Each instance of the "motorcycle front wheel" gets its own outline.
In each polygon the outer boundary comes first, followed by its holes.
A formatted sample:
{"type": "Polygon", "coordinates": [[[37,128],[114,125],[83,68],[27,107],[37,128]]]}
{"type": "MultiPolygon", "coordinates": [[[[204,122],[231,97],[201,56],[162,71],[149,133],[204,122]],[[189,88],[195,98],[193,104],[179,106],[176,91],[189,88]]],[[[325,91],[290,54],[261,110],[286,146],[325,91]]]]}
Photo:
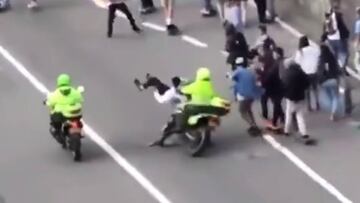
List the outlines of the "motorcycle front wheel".
{"type": "Polygon", "coordinates": [[[188,131],[190,132],[185,132],[185,136],[187,140],[188,144],[187,149],[191,156],[194,157],[198,157],[202,155],[208,146],[211,134],[211,131],[207,129],[198,129],[200,130],[188,131]]]}

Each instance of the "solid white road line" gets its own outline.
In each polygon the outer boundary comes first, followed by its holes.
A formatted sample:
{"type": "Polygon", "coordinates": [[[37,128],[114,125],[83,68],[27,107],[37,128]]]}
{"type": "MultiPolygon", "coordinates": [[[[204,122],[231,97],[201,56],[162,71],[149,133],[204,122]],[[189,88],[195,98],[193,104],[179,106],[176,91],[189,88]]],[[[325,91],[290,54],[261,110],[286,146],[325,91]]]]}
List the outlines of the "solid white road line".
{"type": "MultiPolygon", "coordinates": [[[[96,132],[88,125],[84,122],[84,130],[87,136],[88,136],[106,152],[114,159],[119,166],[120,166],[140,184],[150,195],[160,203],[171,203],[171,201],[162,193],[143,175],[133,166],[121,155],[112,147],[96,132]]],[[[42,93],[46,95],[50,92],[49,91],[44,84],[40,82],[37,78],[28,71],[23,64],[22,64],[17,60],[4,48],[0,45],[0,54],[13,65],[14,68],[23,76],[38,90],[42,93]]]]}
{"type": "Polygon", "coordinates": [[[182,40],[194,45],[198,47],[205,48],[209,47],[208,46],[207,44],[202,42],[197,39],[187,35],[182,35],[182,40]]]}
{"type": "Polygon", "coordinates": [[[275,149],[282,153],[284,155],[294,164],[299,168],[307,175],[312,179],[319,184],[324,188],[331,194],[337,198],[340,202],[345,203],[352,203],[352,201],[346,197],[340,192],[330,183],[313,170],[305,163],[293,153],[290,150],[283,146],[270,135],[263,135],[264,139],[275,149]]]}

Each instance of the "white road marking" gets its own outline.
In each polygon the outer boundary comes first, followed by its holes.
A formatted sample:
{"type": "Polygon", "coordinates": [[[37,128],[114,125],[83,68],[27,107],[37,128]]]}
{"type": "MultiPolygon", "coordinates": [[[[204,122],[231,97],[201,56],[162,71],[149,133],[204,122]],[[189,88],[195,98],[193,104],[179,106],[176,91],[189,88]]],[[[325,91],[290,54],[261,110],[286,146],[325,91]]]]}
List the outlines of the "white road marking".
{"type": "MultiPolygon", "coordinates": [[[[133,166],[121,155],[112,147],[96,132],[91,128],[88,124],[84,123],[84,130],[87,135],[106,152],[114,159],[119,166],[120,166],[140,184],[148,193],[160,203],[171,203],[171,201],[162,193],[143,175],[133,166]]],[[[38,90],[42,93],[46,95],[50,92],[49,91],[44,84],[40,82],[37,78],[28,71],[23,64],[22,64],[14,57],[4,48],[0,45],[0,54],[13,65],[18,72],[22,75],[38,90]]]]}
{"type": "Polygon", "coordinates": [[[263,135],[264,138],[272,147],[280,152],[284,155],[294,164],[299,168],[312,179],[316,182],[318,183],[324,188],[331,194],[337,198],[340,202],[345,203],[352,203],[352,201],[346,197],[340,192],[330,183],[313,170],[305,163],[293,153],[288,149],[282,145],[277,141],[270,135],[263,135]]]}
{"type": "Polygon", "coordinates": [[[157,31],[164,32],[166,31],[166,28],[163,26],[149,22],[143,22],[142,25],[149,28],[157,31]]]}
{"type": "Polygon", "coordinates": [[[204,43],[197,39],[193,37],[186,35],[182,35],[182,40],[187,42],[198,47],[205,48],[206,48],[209,46],[205,43],[204,43]]]}

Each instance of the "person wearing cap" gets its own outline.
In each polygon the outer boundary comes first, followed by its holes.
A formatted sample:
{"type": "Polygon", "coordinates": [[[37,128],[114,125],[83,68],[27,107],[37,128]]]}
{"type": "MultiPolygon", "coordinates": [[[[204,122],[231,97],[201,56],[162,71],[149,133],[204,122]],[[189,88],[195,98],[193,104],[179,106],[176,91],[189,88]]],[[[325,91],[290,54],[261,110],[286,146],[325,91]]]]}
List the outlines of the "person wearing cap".
{"type": "Polygon", "coordinates": [[[239,111],[242,118],[246,121],[249,126],[248,131],[250,135],[258,135],[262,132],[256,123],[254,115],[252,110],[252,106],[254,101],[260,99],[264,91],[263,90],[258,82],[256,74],[254,70],[248,67],[247,61],[242,57],[238,57],[235,61],[237,68],[230,77],[234,83],[234,94],[236,99],[239,103],[239,111]]]}
{"type": "Polygon", "coordinates": [[[359,6],[356,10],[357,14],[357,19],[355,23],[354,33],[355,35],[355,43],[354,41],[355,52],[354,65],[358,72],[360,72],[360,8],[359,6]]]}
{"type": "Polygon", "coordinates": [[[134,31],[138,33],[141,32],[140,28],[137,26],[134,18],[129,9],[125,3],[126,0],[109,0],[108,11],[107,37],[110,38],[112,37],[113,31],[113,26],[114,20],[116,16],[116,11],[118,10],[125,14],[130,23],[131,26],[133,30],[134,31]]]}
{"type": "Polygon", "coordinates": [[[82,109],[83,97],[80,91],[76,88],[72,87],[72,82],[70,76],[67,74],[60,74],[57,79],[57,89],[49,94],[45,103],[50,109],[50,114],[51,126],[55,129],[54,136],[59,135],[61,128],[62,124],[68,119],[80,117],[82,116],[82,109]]]}

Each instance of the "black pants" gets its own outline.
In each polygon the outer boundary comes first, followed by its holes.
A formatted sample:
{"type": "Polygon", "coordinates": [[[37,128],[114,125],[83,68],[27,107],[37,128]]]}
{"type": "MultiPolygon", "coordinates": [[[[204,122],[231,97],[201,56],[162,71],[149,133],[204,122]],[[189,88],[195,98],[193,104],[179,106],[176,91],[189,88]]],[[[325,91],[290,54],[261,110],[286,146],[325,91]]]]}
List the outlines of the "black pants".
{"type": "Polygon", "coordinates": [[[262,115],[264,119],[268,119],[268,100],[270,99],[273,105],[273,112],[272,123],[275,127],[280,119],[281,123],[285,121],[285,117],[283,109],[281,104],[282,98],[280,95],[269,95],[265,93],[262,97],[261,100],[262,115]]]}
{"type": "Polygon", "coordinates": [[[254,0],[256,4],[257,8],[258,16],[260,24],[261,23],[266,23],[266,13],[267,5],[266,1],[268,0],[254,0]]]}
{"type": "Polygon", "coordinates": [[[143,9],[150,8],[154,7],[153,0],[141,0],[141,4],[143,9]]]}
{"type": "Polygon", "coordinates": [[[55,132],[56,134],[60,133],[62,125],[62,123],[64,123],[66,119],[65,118],[61,113],[54,113],[50,115],[50,124],[53,128],[54,126],[55,132]]]}
{"type": "Polygon", "coordinates": [[[309,111],[313,110],[311,103],[312,99],[311,98],[311,92],[315,93],[314,94],[314,98],[316,106],[316,110],[318,110],[320,109],[319,98],[318,87],[319,83],[317,74],[309,74],[308,76],[310,80],[310,87],[306,92],[306,97],[308,109],[309,111]]]}
{"type": "Polygon", "coordinates": [[[171,119],[167,124],[163,132],[162,136],[160,140],[161,143],[164,144],[164,142],[167,138],[176,133],[181,133],[183,130],[183,114],[181,113],[175,113],[171,115],[171,119]]]}
{"type": "Polygon", "coordinates": [[[285,123],[285,115],[282,106],[282,97],[280,96],[271,96],[270,98],[273,104],[273,115],[272,122],[273,126],[277,126],[278,122],[279,121],[283,123],[285,123]]]}
{"type": "Polygon", "coordinates": [[[113,30],[113,23],[116,16],[116,10],[120,10],[121,12],[125,14],[131,25],[133,29],[136,27],[135,21],[133,17],[126,4],[124,3],[116,3],[114,4],[110,4],[108,10],[108,33],[107,31],[108,36],[112,36],[113,30]]]}

